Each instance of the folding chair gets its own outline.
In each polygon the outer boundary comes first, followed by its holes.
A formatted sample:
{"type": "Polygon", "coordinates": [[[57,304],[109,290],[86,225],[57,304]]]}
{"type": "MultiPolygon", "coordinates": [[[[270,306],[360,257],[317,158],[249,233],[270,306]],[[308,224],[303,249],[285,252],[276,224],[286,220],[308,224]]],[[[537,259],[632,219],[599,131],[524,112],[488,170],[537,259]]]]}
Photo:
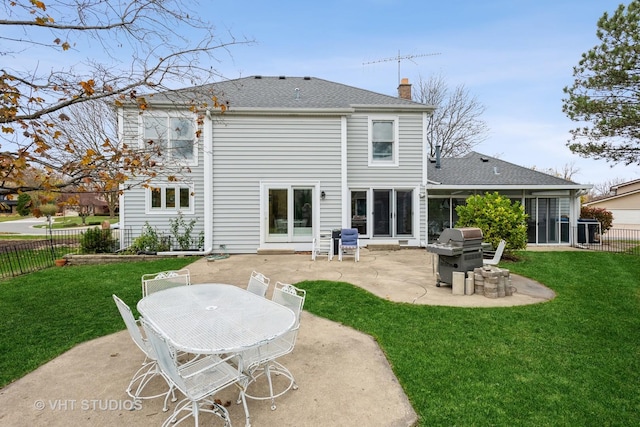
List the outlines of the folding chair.
{"type": "Polygon", "coordinates": [[[359,240],[359,234],[357,229],[342,229],[341,236],[339,240],[339,244],[338,251],[339,261],[342,261],[343,255],[348,254],[352,252],[356,262],[359,261],[359,251],[360,247],[359,240]]]}
{"type": "Polygon", "coordinates": [[[505,240],[501,240],[492,258],[488,259],[483,259],[483,265],[493,266],[498,265],[500,261],[506,246],[506,242],[505,240]]]}
{"type": "Polygon", "coordinates": [[[173,287],[189,285],[191,284],[190,277],[190,270],[186,269],[165,271],[155,273],[145,274],[141,277],[142,285],[142,296],[144,297],[152,293],[173,287]]]}
{"type": "Polygon", "coordinates": [[[327,256],[327,260],[331,262],[333,255],[333,242],[332,235],[331,231],[320,231],[319,235],[313,238],[312,243],[312,260],[315,261],[318,256],[327,256]]]}

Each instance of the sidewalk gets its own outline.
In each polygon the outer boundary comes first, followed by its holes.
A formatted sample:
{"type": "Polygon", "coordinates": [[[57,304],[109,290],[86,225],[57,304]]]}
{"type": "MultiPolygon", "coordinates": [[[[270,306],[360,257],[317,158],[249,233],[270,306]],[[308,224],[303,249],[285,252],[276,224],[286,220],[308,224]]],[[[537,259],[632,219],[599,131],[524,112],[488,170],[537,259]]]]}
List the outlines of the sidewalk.
{"type": "MultiPolygon", "coordinates": [[[[346,327],[303,312],[299,337],[294,352],[282,359],[296,377],[300,389],[290,391],[276,401],[278,409],[271,411],[269,401],[248,401],[253,427],[266,426],[410,426],[416,423],[417,417],[379,347],[370,337],[346,327]]],[[[145,400],[140,410],[131,411],[124,390],[132,374],[142,361],[141,353],[133,343],[125,330],[118,333],[81,344],[0,391],[0,424],[16,426],[109,426],[120,425],[141,426],[160,425],[169,414],[162,412],[162,399],[145,400]]],[[[419,304],[448,305],[464,307],[521,305],[542,302],[554,297],[552,290],[534,282],[512,275],[512,282],[518,291],[511,297],[491,299],[479,295],[452,296],[450,287],[436,287],[431,255],[424,250],[410,249],[395,251],[365,251],[361,252],[360,262],[356,263],[350,258],[328,262],[323,258],[313,262],[308,255],[231,255],[228,259],[209,261],[203,257],[189,266],[193,283],[218,282],[246,286],[251,271],[256,270],[271,278],[272,284],[278,281],[294,283],[309,279],[324,279],[349,282],[388,300],[419,304]]],[[[243,406],[234,403],[238,393],[230,389],[218,396],[223,402],[230,401],[229,409],[233,425],[244,426],[243,406]]],[[[202,417],[201,424],[206,424],[208,418],[202,417]]]]}

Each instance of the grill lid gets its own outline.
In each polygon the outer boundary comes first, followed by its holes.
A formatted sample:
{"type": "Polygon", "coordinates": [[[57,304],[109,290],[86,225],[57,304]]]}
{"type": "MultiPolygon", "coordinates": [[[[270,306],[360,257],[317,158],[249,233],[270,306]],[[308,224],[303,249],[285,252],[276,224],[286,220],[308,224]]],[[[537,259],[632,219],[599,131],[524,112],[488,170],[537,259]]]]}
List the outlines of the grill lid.
{"type": "Polygon", "coordinates": [[[482,240],[483,236],[481,228],[467,227],[461,228],[448,228],[444,230],[439,237],[438,240],[439,243],[450,244],[463,244],[463,246],[465,242],[471,242],[476,243],[482,240]]]}

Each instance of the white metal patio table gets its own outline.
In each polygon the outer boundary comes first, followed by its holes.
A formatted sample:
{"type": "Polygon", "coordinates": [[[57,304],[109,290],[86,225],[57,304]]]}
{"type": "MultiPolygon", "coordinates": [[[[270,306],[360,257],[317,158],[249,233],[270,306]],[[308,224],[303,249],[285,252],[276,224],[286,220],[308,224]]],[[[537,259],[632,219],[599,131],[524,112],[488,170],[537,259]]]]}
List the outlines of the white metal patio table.
{"type": "Polygon", "coordinates": [[[295,325],[295,316],[292,310],[263,297],[254,294],[234,285],[222,284],[197,284],[189,286],[176,287],[157,292],[143,298],[137,303],[137,308],[141,315],[159,331],[177,349],[188,353],[203,354],[235,353],[275,339],[290,330],[295,325]]]}

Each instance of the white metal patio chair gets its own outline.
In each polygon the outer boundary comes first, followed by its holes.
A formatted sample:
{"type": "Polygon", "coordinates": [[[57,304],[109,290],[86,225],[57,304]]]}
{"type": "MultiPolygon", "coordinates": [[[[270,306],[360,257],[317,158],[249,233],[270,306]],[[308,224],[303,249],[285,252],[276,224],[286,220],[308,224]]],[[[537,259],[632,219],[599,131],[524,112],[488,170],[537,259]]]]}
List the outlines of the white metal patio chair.
{"type": "Polygon", "coordinates": [[[167,402],[170,395],[172,396],[172,401],[176,401],[175,393],[168,380],[160,370],[157,363],[157,356],[151,345],[148,341],[142,334],[139,322],[135,319],[129,306],[114,293],[112,296],[130,335],[134,342],[146,356],[142,365],[133,375],[126,389],[127,394],[136,401],[164,396],[164,402],[163,411],[168,411],[168,406],[167,402]],[[152,395],[144,395],[143,391],[150,381],[156,377],[160,377],[167,382],[169,389],[165,392],[152,395]]]}
{"type": "Polygon", "coordinates": [[[343,255],[352,253],[356,262],[360,261],[359,260],[360,245],[359,240],[359,234],[357,229],[341,229],[341,236],[339,242],[338,253],[339,261],[342,261],[343,255]]]}
{"type": "Polygon", "coordinates": [[[312,243],[312,260],[315,261],[318,256],[327,256],[327,260],[331,261],[333,257],[333,242],[332,235],[331,231],[320,231],[318,236],[313,238],[312,243]]]}
{"type": "Polygon", "coordinates": [[[483,259],[483,265],[489,266],[493,266],[498,265],[500,261],[506,246],[506,241],[502,239],[499,243],[497,248],[492,258],[488,259],[483,259]]]}
{"type": "Polygon", "coordinates": [[[246,351],[240,354],[244,370],[250,378],[245,394],[246,398],[257,400],[271,400],[271,410],[276,410],[275,399],[290,390],[298,388],[293,375],[283,364],[279,363],[276,359],[292,352],[295,346],[300,324],[300,318],[306,296],[306,291],[289,284],[277,282],[274,289],[272,300],[292,310],[296,317],[295,323],[292,329],[282,336],[246,351]],[[260,388],[264,389],[265,385],[259,383],[261,378],[266,378],[268,387],[268,395],[260,393],[260,388]],[[280,377],[280,381],[274,385],[274,377],[280,377]]]}
{"type": "Polygon", "coordinates": [[[261,273],[254,271],[251,274],[246,290],[250,292],[260,296],[265,297],[267,291],[270,283],[270,279],[265,276],[261,273]]]}
{"type": "Polygon", "coordinates": [[[199,425],[199,416],[201,412],[211,413],[222,419],[227,427],[231,425],[229,414],[226,408],[214,399],[216,393],[232,385],[236,385],[239,389],[245,412],[245,426],[250,427],[250,417],[244,394],[247,378],[234,366],[228,362],[233,356],[204,355],[185,364],[179,364],[172,348],[159,332],[142,318],[141,322],[150,343],[157,355],[159,367],[174,387],[184,394],[185,398],[177,404],[172,415],[166,419],[162,425],[164,427],[176,425],[193,415],[196,427],[199,425]],[[187,413],[182,415],[182,411],[187,413]]]}
{"type": "Polygon", "coordinates": [[[187,268],[179,270],[172,270],[146,274],[142,275],[141,279],[142,283],[142,296],[144,297],[152,293],[173,287],[189,285],[191,284],[190,277],[190,272],[187,268]]]}

